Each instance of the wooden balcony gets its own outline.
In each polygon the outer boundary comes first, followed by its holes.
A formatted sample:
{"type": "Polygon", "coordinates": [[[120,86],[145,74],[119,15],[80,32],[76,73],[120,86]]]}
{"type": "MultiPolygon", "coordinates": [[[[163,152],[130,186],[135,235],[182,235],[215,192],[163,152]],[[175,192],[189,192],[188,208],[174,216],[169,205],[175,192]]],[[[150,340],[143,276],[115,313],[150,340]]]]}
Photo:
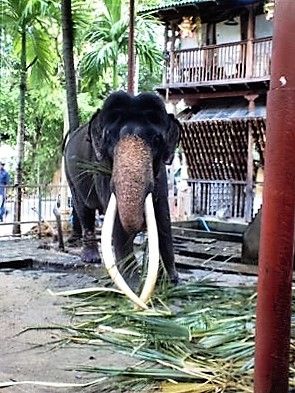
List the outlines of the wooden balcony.
{"type": "Polygon", "coordinates": [[[270,66],[272,42],[272,37],[249,41],[244,41],[233,43],[207,46],[199,48],[172,51],[167,53],[165,70],[162,88],[170,88],[193,87],[213,85],[229,85],[235,83],[242,83],[268,81],[270,78],[270,66]]]}

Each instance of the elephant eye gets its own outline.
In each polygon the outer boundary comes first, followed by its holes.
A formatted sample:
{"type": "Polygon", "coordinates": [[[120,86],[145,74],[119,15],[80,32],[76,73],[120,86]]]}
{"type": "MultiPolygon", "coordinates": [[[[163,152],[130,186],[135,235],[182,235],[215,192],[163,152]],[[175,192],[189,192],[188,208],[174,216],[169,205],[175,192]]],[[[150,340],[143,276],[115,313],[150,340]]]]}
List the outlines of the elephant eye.
{"type": "Polygon", "coordinates": [[[163,120],[163,116],[160,115],[162,114],[154,110],[145,110],[143,113],[144,116],[146,120],[153,124],[158,125],[162,124],[163,120]]]}
{"type": "Polygon", "coordinates": [[[159,149],[161,147],[163,139],[161,135],[155,135],[153,138],[152,142],[154,150],[155,149],[159,149]]]}

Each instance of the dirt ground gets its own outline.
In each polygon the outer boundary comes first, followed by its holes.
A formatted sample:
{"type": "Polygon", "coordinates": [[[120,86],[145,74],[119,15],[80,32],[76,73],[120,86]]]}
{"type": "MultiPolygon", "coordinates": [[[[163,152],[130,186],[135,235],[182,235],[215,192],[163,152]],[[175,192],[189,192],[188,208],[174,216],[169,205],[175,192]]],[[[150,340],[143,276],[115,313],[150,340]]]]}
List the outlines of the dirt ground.
{"type": "MultiPolygon", "coordinates": [[[[79,383],[87,381],[86,376],[74,371],[65,371],[65,369],[81,365],[122,366],[127,361],[124,356],[101,348],[99,352],[90,347],[86,348],[67,346],[53,350],[49,350],[49,346],[36,347],[36,345],[51,343],[63,335],[58,331],[34,330],[18,335],[24,328],[61,324],[67,324],[70,320],[70,316],[63,311],[62,307],[68,300],[64,298],[52,296],[47,290],[59,291],[88,286],[93,286],[93,279],[82,274],[72,273],[54,273],[35,271],[8,270],[0,273],[0,312],[1,316],[0,323],[0,382],[9,381],[34,380],[54,382],[67,382],[79,383]]],[[[4,393],[17,392],[33,393],[77,392],[77,389],[67,388],[62,389],[37,387],[30,385],[22,385],[3,389],[4,393]]]]}
{"type": "MultiPolygon", "coordinates": [[[[90,376],[78,372],[65,370],[81,365],[129,367],[131,363],[130,358],[103,348],[64,346],[52,350],[50,344],[62,337],[62,332],[55,330],[31,330],[22,334],[18,334],[28,327],[49,326],[69,323],[71,318],[61,307],[70,301],[66,298],[53,296],[49,293],[48,289],[55,292],[93,286],[97,283],[97,274],[81,263],[78,256],[58,252],[52,249],[39,248],[40,242],[28,240],[10,241],[1,242],[0,273],[0,382],[33,380],[53,382],[80,383],[87,382],[90,376]],[[25,258],[33,261],[33,269],[8,269],[6,264],[12,262],[17,263],[25,258]]],[[[222,285],[254,285],[257,278],[238,274],[224,274],[219,271],[197,270],[181,272],[182,281],[194,277],[198,279],[207,278],[217,281],[222,285]]],[[[19,385],[2,389],[6,393],[18,392],[33,393],[47,393],[64,392],[69,393],[81,391],[81,388],[50,388],[28,385],[19,385]]],[[[91,380],[97,379],[98,375],[92,375],[91,380]]]]}

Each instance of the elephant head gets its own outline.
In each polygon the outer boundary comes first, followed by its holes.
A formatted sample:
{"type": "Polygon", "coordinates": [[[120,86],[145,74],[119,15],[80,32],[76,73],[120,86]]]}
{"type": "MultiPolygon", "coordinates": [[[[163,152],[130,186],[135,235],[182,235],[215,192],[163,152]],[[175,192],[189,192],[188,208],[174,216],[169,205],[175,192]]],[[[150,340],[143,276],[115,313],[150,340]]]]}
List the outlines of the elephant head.
{"type": "MultiPolygon", "coordinates": [[[[112,208],[108,207],[102,234],[102,250],[105,263],[111,263],[109,271],[115,280],[117,285],[130,297],[137,296],[130,290],[117,270],[110,251],[111,247],[110,236],[114,222],[108,223],[109,217],[113,222],[117,211],[123,230],[131,237],[143,229],[145,222],[154,229],[148,228],[149,237],[154,237],[155,246],[152,246],[149,240],[150,259],[159,259],[158,251],[152,251],[158,248],[156,232],[157,228],[153,210],[152,195],[157,187],[157,179],[161,167],[172,162],[175,148],[179,138],[180,124],[173,115],[167,113],[163,102],[157,95],[150,93],[144,93],[134,97],[124,92],[117,92],[110,95],[106,100],[100,112],[95,115],[90,122],[89,131],[97,160],[102,161],[108,161],[112,166],[111,187],[112,195],[110,201],[112,208]],[[107,237],[107,247],[104,241],[107,237]],[[103,254],[105,249],[107,255],[103,254]]],[[[148,272],[148,276],[141,298],[141,306],[149,297],[156,280],[155,272],[158,261],[149,260],[151,266],[148,272]]]]}

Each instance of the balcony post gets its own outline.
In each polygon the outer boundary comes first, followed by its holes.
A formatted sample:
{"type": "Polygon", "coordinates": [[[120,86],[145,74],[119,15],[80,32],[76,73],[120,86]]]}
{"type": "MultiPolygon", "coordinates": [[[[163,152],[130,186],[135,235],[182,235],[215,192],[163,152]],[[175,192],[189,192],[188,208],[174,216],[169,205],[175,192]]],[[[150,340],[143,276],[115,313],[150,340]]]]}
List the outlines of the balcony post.
{"type": "Polygon", "coordinates": [[[174,22],[172,25],[172,35],[171,39],[170,58],[170,84],[173,83],[174,83],[174,71],[175,53],[175,49],[176,31],[176,27],[174,22]]]}
{"type": "Polygon", "coordinates": [[[254,10],[253,6],[250,6],[249,9],[248,20],[247,35],[247,39],[246,60],[246,77],[247,79],[252,77],[253,73],[253,51],[254,31],[254,10]]]}
{"type": "MultiPolygon", "coordinates": [[[[247,178],[246,182],[247,182],[246,186],[245,211],[245,218],[246,222],[251,222],[252,218],[253,200],[254,191],[253,188],[253,175],[254,171],[253,162],[253,131],[252,126],[250,121],[248,124],[248,144],[247,167],[247,178]]],[[[254,112],[255,108],[255,101],[258,97],[258,95],[248,95],[244,97],[248,100],[248,108],[249,112],[254,112]]]]}
{"type": "Polygon", "coordinates": [[[162,82],[164,86],[167,84],[168,84],[168,70],[169,64],[168,45],[168,23],[165,24],[164,39],[164,65],[163,78],[162,82]]]}

